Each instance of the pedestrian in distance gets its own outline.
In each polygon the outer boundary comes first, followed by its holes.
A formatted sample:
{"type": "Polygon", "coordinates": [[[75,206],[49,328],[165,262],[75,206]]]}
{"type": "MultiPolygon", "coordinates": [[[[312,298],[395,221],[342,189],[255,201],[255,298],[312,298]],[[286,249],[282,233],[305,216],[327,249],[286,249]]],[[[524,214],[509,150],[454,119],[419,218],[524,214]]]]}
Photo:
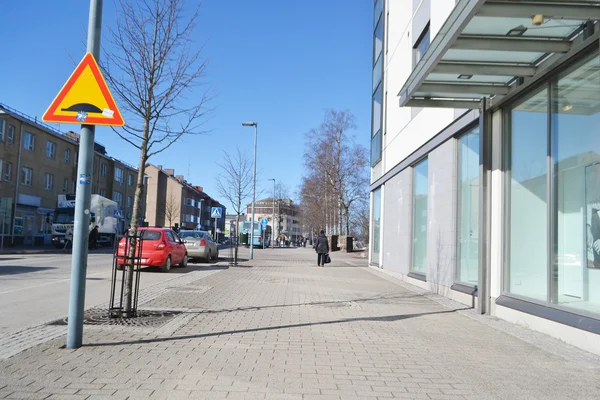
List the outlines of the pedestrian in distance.
{"type": "Polygon", "coordinates": [[[72,248],[73,234],[73,229],[70,227],[68,227],[65,234],[65,245],[63,249],[64,250],[68,250],[72,248]]]}
{"type": "Polygon", "coordinates": [[[90,231],[89,238],[89,248],[95,250],[97,247],[97,242],[99,233],[98,230],[99,226],[97,225],[95,225],[93,229],[90,231]]]}
{"type": "Polygon", "coordinates": [[[329,252],[329,246],[327,237],[322,229],[315,242],[315,250],[317,254],[317,266],[321,266],[324,267],[326,257],[329,252]]]}

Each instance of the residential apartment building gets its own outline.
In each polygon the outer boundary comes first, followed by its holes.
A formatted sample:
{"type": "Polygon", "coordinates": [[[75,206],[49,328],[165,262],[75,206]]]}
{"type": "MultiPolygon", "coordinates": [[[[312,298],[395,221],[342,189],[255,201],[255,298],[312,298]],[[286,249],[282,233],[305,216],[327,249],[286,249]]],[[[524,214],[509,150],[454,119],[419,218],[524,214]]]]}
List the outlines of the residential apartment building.
{"type": "MultiPolygon", "coordinates": [[[[76,178],[79,142],[79,135],[73,132],[61,133],[50,126],[25,115],[7,106],[0,104],[0,235],[6,244],[40,244],[48,242],[53,213],[57,203],[58,194],[75,193],[77,184],[76,178]]],[[[95,142],[94,175],[91,192],[113,199],[119,203],[127,224],[133,210],[133,205],[129,198],[133,199],[134,185],[121,184],[122,176],[137,176],[137,169],[107,155],[105,147],[95,142]]]]}
{"type": "Polygon", "coordinates": [[[220,233],[225,231],[225,218],[226,208],[221,203],[204,192],[202,187],[193,185],[185,180],[183,175],[175,175],[175,169],[163,169],[162,165],[156,166],[149,163],[146,167],[147,183],[148,190],[146,196],[147,202],[146,219],[150,226],[175,226],[185,229],[199,229],[209,231],[214,234],[216,227],[220,233]],[[215,219],[211,218],[211,211],[213,207],[220,207],[222,211],[222,217],[217,219],[215,229],[215,219]]]}
{"type": "MultiPolygon", "coordinates": [[[[264,217],[268,220],[270,226],[273,226],[272,219],[274,208],[275,212],[275,218],[279,220],[279,224],[275,226],[274,237],[284,237],[289,240],[298,240],[302,234],[301,229],[302,225],[300,209],[298,205],[294,204],[291,199],[275,199],[275,203],[272,198],[266,198],[255,202],[255,221],[260,222],[264,217]]],[[[246,216],[246,220],[250,221],[252,216],[252,204],[247,204],[246,216]]]]}
{"type": "Polygon", "coordinates": [[[600,354],[600,119],[600,72],[599,31],[600,7],[596,1],[572,1],[423,0],[405,1],[375,0],[374,31],[371,167],[371,217],[370,264],[410,283],[475,307],[478,311],[521,324],[600,354]]]}

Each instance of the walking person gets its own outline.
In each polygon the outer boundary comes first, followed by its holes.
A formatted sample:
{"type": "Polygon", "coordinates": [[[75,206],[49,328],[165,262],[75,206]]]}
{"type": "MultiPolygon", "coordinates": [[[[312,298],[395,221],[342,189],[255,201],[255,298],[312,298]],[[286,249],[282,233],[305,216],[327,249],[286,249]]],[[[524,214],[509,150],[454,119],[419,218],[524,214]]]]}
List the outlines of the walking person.
{"type": "Polygon", "coordinates": [[[321,266],[324,267],[326,255],[329,253],[329,246],[327,237],[322,229],[315,242],[314,246],[317,254],[318,254],[317,261],[317,266],[321,266]]]}
{"type": "Polygon", "coordinates": [[[96,226],[90,231],[89,238],[89,248],[95,250],[97,247],[97,242],[99,233],[98,228],[99,228],[98,225],[94,225],[96,226]]]}

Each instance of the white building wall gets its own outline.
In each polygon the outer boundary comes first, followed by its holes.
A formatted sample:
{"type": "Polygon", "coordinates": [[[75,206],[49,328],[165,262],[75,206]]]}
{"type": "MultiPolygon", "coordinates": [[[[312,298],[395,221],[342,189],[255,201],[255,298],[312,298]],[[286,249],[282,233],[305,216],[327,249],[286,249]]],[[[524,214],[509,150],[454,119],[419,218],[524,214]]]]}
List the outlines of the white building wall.
{"type": "MultiPolygon", "coordinates": [[[[423,0],[413,12],[413,1],[386,1],[388,16],[385,47],[386,62],[384,68],[384,120],[385,134],[383,138],[383,173],[388,171],[419,148],[447,126],[455,119],[454,109],[421,109],[418,114],[409,107],[399,107],[399,100],[398,93],[412,72],[413,66],[413,36],[419,36],[422,32],[412,32],[414,13],[418,13],[421,7],[429,7],[430,13],[430,36],[432,41],[454,7],[454,2],[447,0],[431,0],[431,6],[426,5],[428,0],[423,0]]],[[[379,176],[379,171],[374,175],[379,176]]]]}
{"type": "Polygon", "coordinates": [[[411,258],[412,228],[412,200],[413,174],[412,168],[407,168],[393,178],[385,184],[385,192],[384,203],[386,204],[385,213],[382,217],[385,221],[383,232],[383,268],[404,275],[408,274],[410,268],[411,258]]]}

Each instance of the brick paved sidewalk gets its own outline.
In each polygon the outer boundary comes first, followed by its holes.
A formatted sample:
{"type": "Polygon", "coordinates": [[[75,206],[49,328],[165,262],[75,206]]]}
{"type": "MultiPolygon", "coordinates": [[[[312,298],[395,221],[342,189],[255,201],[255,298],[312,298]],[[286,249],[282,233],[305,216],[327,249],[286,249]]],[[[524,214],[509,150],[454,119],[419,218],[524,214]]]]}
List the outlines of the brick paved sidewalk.
{"type": "Polygon", "coordinates": [[[400,398],[431,399],[600,399],[600,363],[597,357],[550,339],[530,343],[515,336],[539,337],[518,326],[508,333],[496,319],[476,316],[455,303],[438,299],[366,267],[365,260],[352,255],[332,254],[333,263],[324,268],[317,267],[313,250],[303,249],[268,249],[255,251],[255,261],[245,263],[248,268],[231,267],[197,280],[186,280],[141,305],[142,309],[182,311],[174,320],[159,328],[137,327],[85,327],[85,347],[75,350],[61,349],[65,338],[55,339],[0,362],[0,398],[43,399],[223,399],[377,399],[400,398]]]}

